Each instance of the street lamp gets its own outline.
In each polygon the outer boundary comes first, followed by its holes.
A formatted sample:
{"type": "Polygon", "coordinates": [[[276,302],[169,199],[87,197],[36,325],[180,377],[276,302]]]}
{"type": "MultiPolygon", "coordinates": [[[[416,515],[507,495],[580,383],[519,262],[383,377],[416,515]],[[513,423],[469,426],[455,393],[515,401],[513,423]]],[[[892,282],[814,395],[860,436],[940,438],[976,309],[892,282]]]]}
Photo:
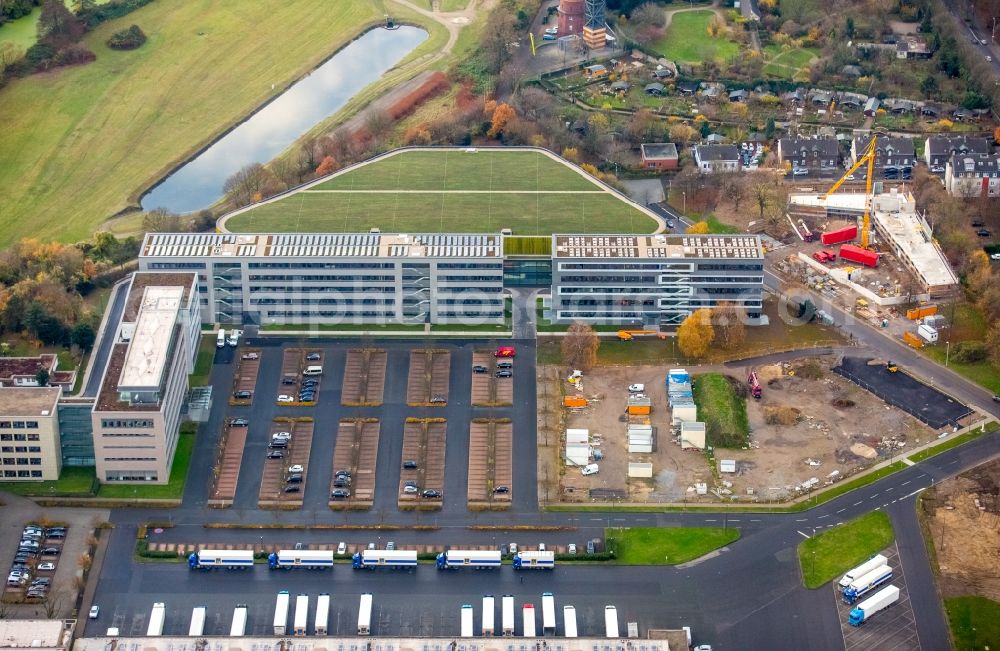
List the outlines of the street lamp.
{"type": "Polygon", "coordinates": [[[686,191],[682,191],[683,205],[682,209],[682,213],[686,216],[686,191]]]}

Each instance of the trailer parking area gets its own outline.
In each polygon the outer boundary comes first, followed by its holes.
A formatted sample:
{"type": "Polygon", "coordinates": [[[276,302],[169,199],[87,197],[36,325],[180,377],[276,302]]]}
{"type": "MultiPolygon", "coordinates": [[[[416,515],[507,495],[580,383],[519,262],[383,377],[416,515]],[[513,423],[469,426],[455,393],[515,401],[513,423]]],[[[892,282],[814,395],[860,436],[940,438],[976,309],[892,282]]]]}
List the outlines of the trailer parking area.
{"type": "Polygon", "coordinates": [[[887,563],[893,570],[893,577],[891,581],[865,595],[854,605],[844,604],[839,586],[834,581],[833,591],[846,651],[861,651],[873,649],[919,651],[921,647],[916,628],[915,616],[912,609],[900,560],[897,545],[894,544],[881,552],[887,559],[887,563]],[[855,606],[888,585],[894,585],[900,589],[899,601],[886,609],[876,613],[859,627],[848,625],[848,615],[855,606]]]}
{"type": "Polygon", "coordinates": [[[410,351],[410,359],[407,392],[407,405],[412,406],[443,406],[447,404],[450,378],[450,351],[441,349],[419,349],[410,351]]]}
{"type": "Polygon", "coordinates": [[[387,355],[385,350],[373,348],[363,348],[361,349],[352,349],[347,352],[341,396],[342,405],[346,406],[367,407],[376,407],[382,405],[387,361],[387,355]]]}
{"type": "Polygon", "coordinates": [[[503,510],[510,507],[513,492],[512,479],[512,453],[513,435],[512,424],[506,419],[474,419],[470,424],[470,436],[467,501],[469,510],[503,510]]]}
{"type": "Polygon", "coordinates": [[[247,426],[233,426],[227,422],[223,430],[221,439],[217,449],[217,455],[214,474],[214,484],[207,504],[209,507],[224,508],[231,506],[235,496],[248,430],[247,426]]]}
{"type": "Polygon", "coordinates": [[[402,465],[399,484],[398,507],[402,510],[432,510],[441,508],[443,501],[446,435],[446,420],[437,418],[429,419],[408,418],[404,426],[402,449],[402,465]],[[436,491],[424,497],[424,491],[436,491]]]}
{"type": "Polygon", "coordinates": [[[473,352],[473,366],[471,395],[473,406],[492,407],[502,407],[511,406],[513,401],[513,377],[497,377],[498,364],[513,373],[514,358],[496,358],[492,351],[481,350],[473,352]]]}
{"type": "Polygon", "coordinates": [[[380,427],[379,419],[369,418],[341,419],[338,428],[333,460],[333,480],[331,484],[329,505],[332,510],[362,510],[370,508],[374,500],[375,478],[380,427]],[[341,471],[348,471],[349,485],[337,486],[337,474],[341,471]],[[347,495],[343,497],[335,496],[336,491],[346,491],[347,495]]]}
{"type": "Polygon", "coordinates": [[[259,349],[245,349],[239,358],[234,376],[233,391],[231,398],[231,405],[251,405],[254,396],[259,373],[261,352],[259,349]],[[248,394],[245,392],[249,392],[249,398],[240,397],[248,394]]]}
{"type": "Polygon", "coordinates": [[[290,442],[285,450],[277,449],[267,451],[272,454],[280,451],[283,456],[279,458],[266,458],[260,483],[258,506],[265,509],[275,509],[298,508],[302,506],[308,472],[309,455],[312,442],[314,424],[311,418],[305,419],[275,418],[271,425],[269,438],[278,432],[287,432],[291,434],[290,442]],[[292,473],[289,468],[296,465],[302,466],[303,470],[292,473]],[[293,476],[299,479],[293,480],[293,476]]]}

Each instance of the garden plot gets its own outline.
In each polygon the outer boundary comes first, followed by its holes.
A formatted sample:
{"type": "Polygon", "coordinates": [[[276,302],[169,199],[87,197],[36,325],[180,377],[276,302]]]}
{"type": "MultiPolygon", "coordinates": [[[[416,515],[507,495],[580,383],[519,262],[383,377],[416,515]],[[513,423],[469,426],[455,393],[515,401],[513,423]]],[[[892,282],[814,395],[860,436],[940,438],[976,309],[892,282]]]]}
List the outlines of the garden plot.
{"type": "Polygon", "coordinates": [[[380,425],[378,419],[362,419],[342,419],[339,424],[333,460],[334,479],[331,485],[331,494],[329,503],[330,509],[366,509],[371,507],[374,497],[375,477],[380,425]],[[336,472],[344,470],[350,473],[350,486],[336,486],[336,472]],[[347,491],[347,497],[334,497],[334,492],[339,490],[347,491]]]}
{"type": "Polygon", "coordinates": [[[217,450],[217,458],[213,474],[214,480],[211,496],[207,503],[209,507],[223,508],[231,506],[235,495],[237,483],[248,431],[247,427],[232,427],[225,424],[222,437],[217,450]]]}
{"type": "Polygon", "coordinates": [[[306,484],[314,424],[312,419],[297,419],[277,418],[272,423],[268,438],[278,432],[289,432],[292,438],[281,458],[266,458],[260,484],[258,502],[259,508],[285,509],[301,507],[306,484]],[[291,473],[290,467],[300,464],[303,468],[302,472],[291,473]],[[300,480],[289,481],[295,475],[300,476],[300,480]],[[288,487],[298,487],[287,490],[288,487]]]}
{"type": "Polygon", "coordinates": [[[254,395],[260,367],[260,350],[252,349],[243,352],[238,362],[236,371],[234,375],[233,394],[230,403],[234,405],[251,405],[254,395]],[[244,392],[249,392],[251,398],[237,398],[244,392]]]}
{"type": "Polygon", "coordinates": [[[411,351],[407,390],[407,402],[409,406],[443,406],[447,404],[448,398],[450,370],[450,351],[438,349],[420,349],[411,351]]]}
{"type": "Polygon", "coordinates": [[[500,360],[494,356],[493,351],[474,351],[473,356],[473,367],[471,397],[473,406],[492,407],[503,407],[512,405],[513,397],[513,378],[496,378],[497,363],[510,364],[513,372],[513,358],[504,358],[500,360]]]}
{"type": "Polygon", "coordinates": [[[402,454],[402,465],[400,475],[398,505],[400,509],[432,510],[441,508],[443,500],[446,436],[446,421],[442,419],[426,419],[408,418],[404,428],[402,454]],[[423,492],[427,490],[437,491],[437,497],[424,497],[423,492]],[[416,486],[416,491],[407,492],[407,486],[416,486]]]}
{"type": "Polygon", "coordinates": [[[512,424],[507,420],[474,419],[470,426],[469,462],[467,499],[469,510],[499,510],[509,508],[512,497],[512,424]]]}
{"type": "Polygon", "coordinates": [[[387,355],[385,350],[370,348],[352,349],[347,352],[342,392],[342,406],[355,406],[376,407],[382,405],[387,363],[387,355]]]}

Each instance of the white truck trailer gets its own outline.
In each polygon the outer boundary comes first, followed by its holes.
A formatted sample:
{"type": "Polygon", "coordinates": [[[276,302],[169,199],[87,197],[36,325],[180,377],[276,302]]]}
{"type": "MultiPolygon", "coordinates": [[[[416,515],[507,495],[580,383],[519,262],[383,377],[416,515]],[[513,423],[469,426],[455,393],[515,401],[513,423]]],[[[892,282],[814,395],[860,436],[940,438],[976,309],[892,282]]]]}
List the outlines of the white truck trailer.
{"type": "Polygon", "coordinates": [[[839,584],[842,588],[846,588],[850,583],[871,571],[883,565],[887,564],[887,559],[883,554],[878,554],[860,565],[850,570],[840,579],[839,584]]]}
{"type": "Polygon", "coordinates": [[[514,635],[514,597],[511,595],[502,595],[502,635],[508,637],[514,635]]]}
{"type": "Polygon", "coordinates": [[[165,620],[165,604],[161,602],[156,602],[153,606],[150,617],[147,630],[147,637],[162,636],[165,620]]]}
{"type": "Polygon", "coordinates": [[[605,618],[606,638],[613,639],[619,638],[619,629],[616,606],[611,605],[605,605],[605,618]]]}
{"type": "Polygon", "coordinates": [[[317,601],[315,619],[315,635],[327,635],[328,624],[330,603],[330,595],[326,593],[321,593],[318,597],[317,601]]]}
{"type": "Polygon", "coordinates": [[[491,595],[485,595],[482,600],[482,636],[495,636],[495,598],[491,595]]]}
{"type": "Polygon", "coordinates": [[[276,598],[273,625],[273,634],[276,636],[284,636],[287,632],[287,624],[290,598],[288,590],[283,590],[278,593],[276,598]]]}
{"type": "Polygon", "coordinates": [[[556,619],[554,598],[553,594],[549,592],[542,593],[542,612],[543,620],[542,635],[555,635],[556,629],[556,619]]]}
{"type": "Polygon", "coordinates": [[[564,634],[566,638],[574,638],[578,637],[576,613],[574,605],[566,605],[564,608],[564,634]]]}
{"type": "Polygon", "coordinates": [[[230,637],[240,637],[245,635],[246,627],[248,616],[247,604],[238,604],[234,610],[230,633],[230,637]]]}
{"type": "Polygon", "coordinates": [[[308,617],[309,599],[308,595],[303,594],[299,594],[296,599],[293,623],[293,636],[303,636],[307,635],[307,623],[308,617]]]}
{"type": "Polygon", "coordinates": [[[528,638],[532,638],[536,637],[536,631],[535,610],[533,604],[528,603],[523,605],[523,629],[522,636],[528,638]]]}
{"type": "Polygon", "coordinates": [[[361,595],[360,600],[358,622],[358,636],[364,636],[370,635],[371,630],[372,596],[369,592],[361,595]]]}
{"type": "Polygon", "coordinates": [[[842,592],[842,596],[845,603],[852,604],[863,596],[873,591],[881,585],[890,581],[893,576],[893,569],[887,565],[883,565],[863,575],[844,588],[842,592]]]}
{"type": "Polygon", "coordinates": [[[512,566],[514,570],[531,569],[553,569],[555,565],[554,552],[550,551],[525,551],[516,553],[512,561],[512,566]]]}
{"type": "Polygon", "coordinates": [[[460,637],[467,638],[473,637],[474,619],[473,605],[467,604],[462,606],[460,615],[461,627],[460,637]]]}
{"type": "Polygon", "coordinates": [[[201,636],[204,634],[204,630],[206,618],[206,606],[198,606],[192,609],[191,621],[189,627],[189,631],[188,635],[193,637],[197,636],[201,636]]]}
{"type": "Polygon", "coordinates": [[[888,586],[864,601],[849,612],[849,624],[853,626],[860,626],[872,616],[876,613],[887,608],[899,600],[899,589],[895,586],[888,586]]]}

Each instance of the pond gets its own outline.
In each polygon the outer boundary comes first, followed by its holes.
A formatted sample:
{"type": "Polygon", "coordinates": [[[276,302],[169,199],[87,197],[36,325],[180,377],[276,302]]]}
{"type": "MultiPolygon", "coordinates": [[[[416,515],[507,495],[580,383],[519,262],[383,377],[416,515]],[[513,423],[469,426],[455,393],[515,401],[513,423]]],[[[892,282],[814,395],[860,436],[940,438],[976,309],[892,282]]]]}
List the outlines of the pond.
{"type": "Polygon", "coordinates": [[[392,30],[377,28],[364,34],[202,152],[179,168],[140,199],[143,210],[164,208],[176,213],[188,213],[209,207],[223,196],[222,187],[227,178],[246,165],[254,162],[267,163],[315,125],[344,106],[355,94],[380,77],[424,41],[428,35],[424,29],[410,26],[401,26],[392,30]]]}

